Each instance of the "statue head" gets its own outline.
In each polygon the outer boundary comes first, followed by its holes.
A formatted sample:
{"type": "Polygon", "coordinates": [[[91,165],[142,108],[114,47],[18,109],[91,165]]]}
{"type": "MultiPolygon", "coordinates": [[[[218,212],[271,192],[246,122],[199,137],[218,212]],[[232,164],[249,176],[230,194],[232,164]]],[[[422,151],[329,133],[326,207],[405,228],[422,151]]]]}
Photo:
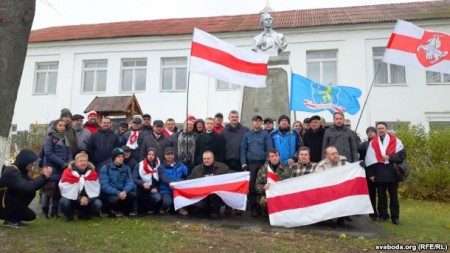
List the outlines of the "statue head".
{"type": "Polygon", "coordinates": [[[260,19],[260,23],[264,28],[267,27],[272,27],[273,25],[273,19],[271,15],[272,14],[265,12],[267,13],[262,13],[260,19]]]}

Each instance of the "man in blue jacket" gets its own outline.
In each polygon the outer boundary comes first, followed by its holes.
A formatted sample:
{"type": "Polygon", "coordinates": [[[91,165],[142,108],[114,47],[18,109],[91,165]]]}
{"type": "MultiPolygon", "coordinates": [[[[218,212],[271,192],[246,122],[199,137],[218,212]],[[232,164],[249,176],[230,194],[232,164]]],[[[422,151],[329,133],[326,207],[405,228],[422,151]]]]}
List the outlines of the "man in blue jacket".
{"type": "Polygon", "coordinates": [[[124,150],[117,148],[112,151],[111,162],[103,166],[100,170],[100,184],[103,202],[106,209],[111,217],[119,217],[124,215],[124,212],[129,211],[129,216],[137,216],[137,211],[133,206],[133,201],[137,198],[136,187],[134,183],[130,168],[124,165],[124,150]]]}
{"type": "Polygon", "coordinates": [[[304,145],[301,137],[296,133],[291,131],[290,126],[290,118],[286,115],[281,115],[278,120],[278,129],[274,130],[271,135],[273,142],[273,146],[279,151],[281,163],[289,166],[295,162],[295,154],[298,149],[304,145]]]}
{"type": "Polygon", "coordinates": [[[250,207],[251,214],[254,218],[258,216],[257,203],[257,195],[255,186],[256,178],[259,168],[264,165],[266,161],[266,157],[267,151],[273,147],[272,138],[271,140],[270,134],[262,129],[262,117],[258,115],[254,115],[252,119],[252,124],[253,128],[245,134],[241,141],[240,150],[240,157],[243,170],[247,170],[250,171],[250,177],[249,192],[248,196],[250,207]]]}

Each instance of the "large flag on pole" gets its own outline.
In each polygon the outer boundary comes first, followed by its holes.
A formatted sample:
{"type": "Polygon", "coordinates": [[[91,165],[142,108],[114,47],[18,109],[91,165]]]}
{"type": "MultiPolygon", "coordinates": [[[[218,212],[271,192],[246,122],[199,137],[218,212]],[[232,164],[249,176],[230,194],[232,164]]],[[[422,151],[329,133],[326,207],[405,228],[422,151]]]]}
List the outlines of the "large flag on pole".
{"type": "Polygon", "coordinates": [[[215,176],[206,177],[195,179],[171,183],[173,187],[174,206],[176,210],[195,203],[201,200],[211,194],[216,194],[229,206],[235,209],[244,210],[246,209],[247,196],[249,187],[249,172],[241,172],[237,173],[233,173],[215,176]]]}
{"type": "Polygon", "coordinates": [[[254,87],[266,87],[267,65],[269,56],[267,55],[244,50],[227,43],[199,29],[194,28],[194,32],[191,50],[190,71],[196,73],[204,75],[239,85],[254,87]]]}
{"type": "Polygon", "coordinates": [[[373,211],[368,193],[365,171],[357,162],[343,166],[281,181],[270,186],[266,193],[270,224],[274,226],[293,227],[307,225],[334,218],[352,215],[373,213],[373,211]]]}
{"type": "Polygon", "coordinates": [[[292,73],[291,78],[290,110],[296,111],[317,112],[328,110],[333,114],[336,112],[345,112],[354,115],[360,110],[360,107],[358,99],[361,95],[361,90],[357,88],[345,86],[330,85],[320,84],[298,74],[292,73]]]}
{"type": "Polygon", "coordinates": [[[409,22],[398,20],[398,21],[387,45],[383,60],[384,62],[389,63],[406,66],[438,72],[446,73],[450,73],[450,36],[444,33],[425,30],[409,22]]]}

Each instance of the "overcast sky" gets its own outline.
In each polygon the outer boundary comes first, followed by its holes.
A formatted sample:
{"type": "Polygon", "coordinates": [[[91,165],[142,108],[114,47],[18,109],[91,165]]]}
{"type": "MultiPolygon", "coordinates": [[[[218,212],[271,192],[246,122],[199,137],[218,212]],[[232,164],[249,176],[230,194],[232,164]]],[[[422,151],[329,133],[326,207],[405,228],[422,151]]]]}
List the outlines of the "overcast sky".
{"type": "MultiPolygon", "coordinates": [[[[36,13],[33,25],[33,29],[38,29],[47,27],[69,25],[83,24],[104,23],[121,21],[175,18],[217,16],[224,15],[247,14],[259,13],[266,5],[266,0],[37,0],[36,13]]],[[[270,7],[275,11],[332,7],[365,5],[383,3],[414,2],[410,0],[269,0],[270,7]]]]}

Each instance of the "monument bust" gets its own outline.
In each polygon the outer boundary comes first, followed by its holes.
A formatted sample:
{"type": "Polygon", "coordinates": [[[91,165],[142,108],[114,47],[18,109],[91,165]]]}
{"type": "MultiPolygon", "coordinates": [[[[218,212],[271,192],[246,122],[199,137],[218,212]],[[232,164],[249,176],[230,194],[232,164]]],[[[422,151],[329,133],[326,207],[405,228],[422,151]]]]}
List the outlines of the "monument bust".
{"type": "Polygon", "coordinates": [[[262,13],[261,15],[260,22],[264,30],[261,34],[258,35],[253,38],[252,49],[253,51],[258,52],[274,51],[278,53],[282,52],[287,47],[287,43],[285,39],[283,34],[275,32],[272,28],[273,26],[273,19],[270,13],[262,13]]]}

